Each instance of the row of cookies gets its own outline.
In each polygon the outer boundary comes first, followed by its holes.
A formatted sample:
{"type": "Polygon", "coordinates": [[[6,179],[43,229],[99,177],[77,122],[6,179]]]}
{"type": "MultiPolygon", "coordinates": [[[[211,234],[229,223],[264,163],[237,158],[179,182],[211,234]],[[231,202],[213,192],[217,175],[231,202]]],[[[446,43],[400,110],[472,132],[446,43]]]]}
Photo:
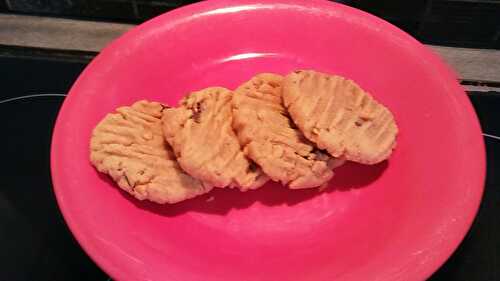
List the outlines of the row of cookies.
{"type": "Polygon", "coordinates": [[[236,187],[243,191],[260,187],[270,179],[280,182],[293,189],[322,186],[332,178],[334,168],[340,166],[346,159],[366,164],[377,163],[387,158],[395,145],[397,128],[391,113],[353,82],[338,76],[333,76],[313,71],[296,71],[284,77],[274,74],[259,74],[233,91],[219,87],[208,88],[188,95],[174,109],[155,102],[141,101],[129,107],[122,107],[102,120],[94,130],[91,141],[91,162],[100,171],[110,175],[119,186],[139,199],[147,199],[160,203],[175,203],[207,192],[214,187],[236,187]]]}

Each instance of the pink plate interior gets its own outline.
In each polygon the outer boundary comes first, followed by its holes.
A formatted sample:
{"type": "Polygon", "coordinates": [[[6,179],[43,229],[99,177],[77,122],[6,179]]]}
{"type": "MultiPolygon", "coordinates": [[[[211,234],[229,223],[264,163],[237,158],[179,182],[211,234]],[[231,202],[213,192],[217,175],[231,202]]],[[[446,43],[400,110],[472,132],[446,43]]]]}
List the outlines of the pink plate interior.
{"type": "Polygon", "coordinates": [[[397,28],[373,16],[339,4],[316,0],[276,1],[227,1],[202,2],[167,13],[132,30],[107,47],[85,70],[73,87],[62,108],[56,124],[52,146],[52,176],[59,205],[71,230],[85,250],[105,271],[117,280],[205,280],[423,280],[439,267],[459,244],[473,220],[481,198],[485,171],[484,148],[477,119],[467,98],[452,72],[428,49],[397,28]],[[286,73],[299,68],[311,68],[352,78],[393,111],[400,129],[397,148],[389,161],[375,166],[348,164],[340,168],[326,191],[309,190],[291,191],[277,184],[268,184],[259,190],[243,193],[233,190],[218,189],[207,195],[175,205],[158,205],[137,201],[118,189],[108,178],[97,173],[89,163],[89,140],[92,128],[109,112],[140,99],[150,99],[173,105],[188,92],[215,85],[234,88],[258,72],[286,73]]]}

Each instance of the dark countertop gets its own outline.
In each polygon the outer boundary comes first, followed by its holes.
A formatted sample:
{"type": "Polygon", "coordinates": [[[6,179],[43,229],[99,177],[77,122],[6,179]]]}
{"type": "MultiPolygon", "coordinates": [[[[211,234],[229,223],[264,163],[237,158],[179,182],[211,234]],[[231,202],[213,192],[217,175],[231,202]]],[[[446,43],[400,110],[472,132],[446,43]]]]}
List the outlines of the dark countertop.
{"type": "MultiPolygon", "coordinates": [[[[0,98],[0,119],[9,121],[4,123],[3,136],[0,140],[0,145],[4,150],[3,181],[0,187],[0,257],[2,264],[0,280],[108,280],[107,276],[93,263],[81,249],[69,231],[58,209],[52,189],[50,174],[50,144],[52,129],[58,110],[69,88],[86,64],[82,62],[59,59],[52,59],[32,57],[0,57],[0,63],[7,72],[0,77],[0,84],[3,88],[0,98]],[[21,95],[47,95],[15,100],[21,95]],[[11,98],[15,98],[6,102],[1,102],[11,98]]],[[[489,137],[485,139],[488,158],[488,169],[484,197],[477,217],[468,235],[453,255],[429,280],[436,281],[448,280],[467,281],[500,280],[500,225],[497,218],[500,213],[500,166],[496,162],[500,161],[500,141],[489,137]]],[[[469,96],[478,114],[485,133],[500,136],[500,93],[495,92],[485,93],[471,92],[469,96]]]]}

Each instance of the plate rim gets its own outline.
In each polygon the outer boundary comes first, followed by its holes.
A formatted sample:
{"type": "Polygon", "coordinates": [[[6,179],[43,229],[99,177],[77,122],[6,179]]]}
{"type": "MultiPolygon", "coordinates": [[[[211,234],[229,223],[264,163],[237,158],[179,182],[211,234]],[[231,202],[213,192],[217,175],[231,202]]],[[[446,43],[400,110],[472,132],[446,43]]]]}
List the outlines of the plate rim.
{"type": "MultiPolygon", "coordinates": [[[[68,227],[80,246],[96,265],[107,274],[116,280],[128,280],[128,276],[122,271],[114,266],[101,254],[90,246],[91,242],[83,233],[66,206],[66,202],[58,169],[63,165],[58,162],[60,156],[55,148],[63,138],[60,135],[62,119],[71,104],[71,92],[78,92],[80,82],[88,73],[92,71],[96,62],[118,47],[124,41],[146,31],[157,22],[171,22],[203,12],[207,12],[223,8],[232,8],[245,6],[272,5],[282,4],[286,5],[315,6],[328,9],[340,9],[348,16],[352,16],[353,13],[361,16],[369,22],[381,25],[389,29],[391,33],[417,45],[436,70],[439,75],[457,80],[456,72],[450,67],[435,53],[409,34],[388,22],[371,14],[343,4],[331,2],[324,0],[209,0],[186,5],[175,9],[151,19],[131,29],[110,43],[86,66],[72,86],[59,111],[52,134],[52,139],[50,149],[50,164],[52,184],[58,206],[68,227]]],[[[486,178],[486,151],[484,139],[479,133],[475,138],[475,143],[478,147],[477,163],[478,169],[476,193],[470,198],[475,201],[474,208],[469,213],[460,230],[459,239],[448,243],[448,251],[441,251],[437,258],[433,259],[433,264],[426,266],[427,270],[414,272],[426,280],[434,273],[447,261],[460,245],[471,228],[479,210],[483,195],[486,178]]],[[[462,94],[458,97],[460,106],[464,106],[466,111],[473,116],[471,126],[478,128],[481,134],[481,126],[477,115],[463,88],[457,83],[449,86],[457,87],[462,94]]]]}

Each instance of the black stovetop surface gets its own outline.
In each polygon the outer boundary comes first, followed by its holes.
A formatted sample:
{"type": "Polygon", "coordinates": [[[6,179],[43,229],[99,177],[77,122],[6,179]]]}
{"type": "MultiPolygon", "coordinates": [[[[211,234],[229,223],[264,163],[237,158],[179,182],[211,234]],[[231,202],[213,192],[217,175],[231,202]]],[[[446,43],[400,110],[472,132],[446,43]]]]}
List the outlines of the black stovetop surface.
{"type": "MultiPolygon", "coordinates": [[[[0,145],[3,149],[2,180],[0,187],[0,280],[48,280],[52,281],[65,280],[109,280],[108,276],[99,269],[82,250],[69,231],[57,206],[53,192],[50,175],[50,144],[53,125],[58,111],[68,90],[86,64],[81,62],[36,58],[0,57],[0,65],[5,72],[0,77],[0,84],[2,88],[0,95],[0,120],[4,120],[0,145]],[[23,98],[19,98],[28,95],[43,95],[23,98]]],[[[484,197],[479,212],[469,233],[452,257],[433,276],[430,280],[435,281],[447,280],[468,281],[483,280],[487,281],[500,280],[500,177],[500,141],[486,136],[488,169],[484,197]]],[[[470,98],[478,114],[485,134],[500,135],[500,93],[469,93],[470,98]]]]}

